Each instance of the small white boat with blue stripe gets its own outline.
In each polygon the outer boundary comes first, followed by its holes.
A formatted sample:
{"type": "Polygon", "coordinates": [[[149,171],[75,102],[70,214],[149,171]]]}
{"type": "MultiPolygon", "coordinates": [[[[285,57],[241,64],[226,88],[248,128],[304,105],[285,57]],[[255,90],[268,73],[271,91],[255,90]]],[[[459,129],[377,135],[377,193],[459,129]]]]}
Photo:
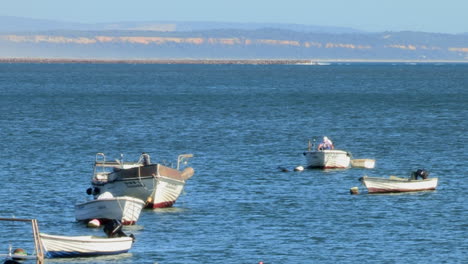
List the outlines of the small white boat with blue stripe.
{"type": "Polygon", "coordinates": [[[97,256],[106,255],[114,255],[128,252],[132,246],[133,241],[133,237],[119,237],[113,238],[93,236],[64,236],[52,235],[41,233],[40,237],[46,253],[46,258],[56,258],[79,257],[97,256]]]}
{"type": "Polygon", "coordinates": [[[40,233],[40,241],[47,258],[60,258],[83,257],[87,257],[109,255],[113,255],[127,253],[131,248],[135,238],[132,234],[128,236],[122,231],[122,223],[117,220],[113,220],[105,225],[103,230],[107,235],[107,237],[102,236],[83,235],[85,236],[71,236],[53,235],[42,233],[40,233]]]}

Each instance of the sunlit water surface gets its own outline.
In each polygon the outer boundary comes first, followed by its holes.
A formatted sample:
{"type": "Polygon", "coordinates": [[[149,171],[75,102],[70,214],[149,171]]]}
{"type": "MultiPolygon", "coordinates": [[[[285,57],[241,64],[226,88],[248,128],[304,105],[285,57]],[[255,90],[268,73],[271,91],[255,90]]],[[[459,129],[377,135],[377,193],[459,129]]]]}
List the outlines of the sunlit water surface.
{"type": "MultiPolygon", "coordinates": [[[[124,159],[135,161],[143,151],[150,153],[153,160],[173,164],[179,154],[192,153],[196,156],[189,163],[196,171],[173,208],[143,211],[136,226],[125,227],[125,232],[134,234],[137,240],[128,254],[96,258],[47,260],[51,263],[256,263],[443,263],[466,263],[468,250],[467,191],[468,65],[449,65],[364,64],[317,66],[293,65],[141,65],[119,64],[0,64],[0,159],[1,217],[38,218],[41,232],[64,235],[104,234],[101,230],[88,228],[74,220],[74,204],[88,199],[85,191],[90,182],[95,153],[103,152],[113,159],[124,153],[124,159]],[[359,169],[293,172],[294,167],[306,163],[302,154],[309,140],[318,139],[325,135],[329,136],[338,148],[351,152],[354,158],[372,158],[377,160],[375,170],[359,169]],[[357,179],[362,176],[405,176],[419,168],[424,168],[440,181],[435,192],[393,195],[369,195],[357,179]],[[349,188],[360,187],[361,195],[349,195],[349,188]],[[277,166],[288,168],[292,172],[281,172],[277,166]]],[[[31,252],[31,247],[22,245],[30,233],[29,225],[0,222],[1,251],[6,252],[9,244],[22,246],[31,252]]]]}

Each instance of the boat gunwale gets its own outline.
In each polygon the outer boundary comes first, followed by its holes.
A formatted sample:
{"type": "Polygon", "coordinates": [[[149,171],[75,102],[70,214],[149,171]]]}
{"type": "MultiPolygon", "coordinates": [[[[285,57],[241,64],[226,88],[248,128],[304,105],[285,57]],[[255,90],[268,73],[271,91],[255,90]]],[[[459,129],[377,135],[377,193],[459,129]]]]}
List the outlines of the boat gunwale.
{"type": "Polygon", "coordinates": [[[402,178],[398,177],[398,179],[387,178],[375,177],[363,176],[360,180],[364,182],[364,181],[368,179],[382,182],[398,182],[402,183],[407,182],[407,183],[412,182],[410,183],[422,182],[426,182],[438,180],[438,178],[434,178],[418,179],[402,178]]]}
{"type": "Polygon", "coordinates": [[[336,149],[332,149],[334,150],[314,150],[306,151],[305,150],[304,155],[308,153],[315,153],[336,154],[340,153],[338,154],[351,154],[348,151],[336,149]]]}
{"type": "Polygon", "coordinates": [[[112,238],[101,236],[85,235],[87,236],[71,236],[53,235],[44,233],[40,233],[41,240],[46,239],[44,240],[50,239],[48,240],[59,241],[84,242],[85,243],[97,243],[122,242],[133,241],[133,237],[118,237],[112,238]]]}
{"type": "Polygon", "coordinates": [[[127,202],[129,201],[142,204],[144,205],[145,203],[144,201],[138,198],[129,196],[117,196],[119,197],[104,198],[87,201],[82,203],[76,204],[76,206],[88,204],[95,203],[102,201],[122,201],[127,202]]]}

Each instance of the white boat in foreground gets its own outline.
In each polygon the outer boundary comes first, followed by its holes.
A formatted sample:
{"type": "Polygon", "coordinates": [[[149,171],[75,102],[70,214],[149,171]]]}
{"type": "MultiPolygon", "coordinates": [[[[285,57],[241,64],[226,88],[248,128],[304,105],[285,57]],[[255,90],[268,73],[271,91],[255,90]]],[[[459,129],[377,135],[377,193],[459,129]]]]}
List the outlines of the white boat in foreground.
{"type": "Polygon", "coordinates": [[[131,225],[136,223],[139,218],[142,209],[145,204],[145,202],[140,199],[126,196],[120,197],[114,197],[109,193],[105,193],[98,198],[98,199],[75,205],[75,217],[77,221],[89,221],[93,219],[98,219],[102,222],[115,219],[121,221],[125,225],[131,225]]]}
{"type": "Polygon", "coordinates": [[[405,192],[428,191],[436,189],[438,182],[438,178],[427,178],[428,172],[422,179],[418,179],[418,176],[414,174],[424,170],[419,170],[413,174],[411,178],[402,178],[394,176],[390,176],[390,178],[369,177],[367,176],[362,177],[359,179],[365,186],[368,190],[368,193],[382,193],[405,192]]]}
{"type": "Polygon", "coordinates": [[[80,257],[110,255],[125,253],[129,251],[132,246],[133,241],[133,237],[117,237],[113,238],[92,236],[60,236],[41,233],[40,237],[43,246],[46,253],[46,257],[51,258],[80,257]]]}
{"type": "Polygon", "coordinates": [[[92,188],[88,189],[87,193],[92,195],[96,198],[101,194],[105,192],[110,192],[114,197],[123,196],[128,196],[137,198],[146,202],[146,207],[151,208],[156,208],[171,207],[176,201],[181,194],[187,180],[193,176],[194,172],[193,168],[188,167],[183,170],[179,170],[179,165],[194,156],[190,154],[179,155],[177,162],[177,168],[172,168],[156,163],[151,163],[148,154],[143,153],[138,162],[125,162],[121,159],[114,162],[106,161],[106,156],[102,153],[97,153],[92,181],[92,188]]]}

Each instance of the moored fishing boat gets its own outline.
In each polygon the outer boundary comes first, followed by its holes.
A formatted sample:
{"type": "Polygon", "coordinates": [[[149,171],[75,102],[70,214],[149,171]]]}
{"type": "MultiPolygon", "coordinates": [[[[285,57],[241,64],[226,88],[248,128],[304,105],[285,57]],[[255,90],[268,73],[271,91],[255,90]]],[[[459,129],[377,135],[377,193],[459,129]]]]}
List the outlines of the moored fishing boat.
{"type": "Polygon", "coordinates": [[[428,172],[424,170],[419,170],[411,174],[413,175],[409,178],[402,178],[394,176],[387,178],[372,177],[364,176],[359,179],[365,186],[368,190],[369,193],[382,193],[405,192],[428,191],[435,190],[437,186],[438,182],[438,178],[428,178],[428,172]],[[419,176],[422,179],[418,179],[419,176]]]}
{"type": "Polygon", "coordinates": [[[129,251],[135,239],[135,238],[131,233],[128,237],[122,230],[122,223],[117,220],[113,220],[106,223],[103,230],[108,237],[90,236],[65,236],[40,233],[40,240],[45,252],[47,258],[85,257],[93,256],[110,255],[125,253],[129,251]]]}
{"type": "Polygon", "coordinates": [[[114,197],[123,196],[128,196],[137,198],[146,202],[146,207],[155,208],[171,207],[176,201],[182,192],[187,180],[193,176],[194,172],[193,168],[188,167],[183,170],[179,170],[181,163],[186,163],[185,161],[194,155],[188,154],[179,155],[177,162],[177,168],[168,167],[158,163],[151,163],[149,155],[145,153],[142,154],[138,162],[125,162],[121,159],[114,162],[106,161],[106,156],[102,153],[97,153],[92,181],[92,188],[88,189],[87,193],[93,195],[96,199],[101,193],[110,192],[114,197]]]}
{"type": "Polygon", "coordinates": [[[142,209],[145,204],[143,200],[137,198],[125,196],[119,197],[114,197],[109,193],[104,193],[97,199],[75,205],[75,217],[77,221],[89,221],[93,219],[98,219],[102,222],[104,222],[115,219],[120,221],[125,225],[131,225],[136,223],[140,215],[142,209]]]}
{"type": "Polygon", "coordinates": [[[341,150],[336,150],[331,142],[327,137],[324,137],[324,141],[329,141],[328,145],[324,146],[324,143],[320,144],[316,150],[314,145],[312,147],[309,140],[308,151],[303,153],[306,159],[306,163],[307,168],[332,169],[344,169],[350,166],[351,155],[349,152],[341,150]]]}
{"type": "Polygon", "coordinates": [[[350,163],[350,155],[348,152],[341,150],[320,150],[316,151],[308,151],[303,153],[306,158],[307,168],[333,169],[344,169],[349,167],[350,163]]]}
{"type": "Polygon", "coordinates": [[[132,246],[133,241],[133,237],[117,237],[113,238],[92,236],[64,236],[52,235],[41,233],[40,236],[47,258],[83,257],[94,256],[119,254],[128,252],[132,246]]]}

